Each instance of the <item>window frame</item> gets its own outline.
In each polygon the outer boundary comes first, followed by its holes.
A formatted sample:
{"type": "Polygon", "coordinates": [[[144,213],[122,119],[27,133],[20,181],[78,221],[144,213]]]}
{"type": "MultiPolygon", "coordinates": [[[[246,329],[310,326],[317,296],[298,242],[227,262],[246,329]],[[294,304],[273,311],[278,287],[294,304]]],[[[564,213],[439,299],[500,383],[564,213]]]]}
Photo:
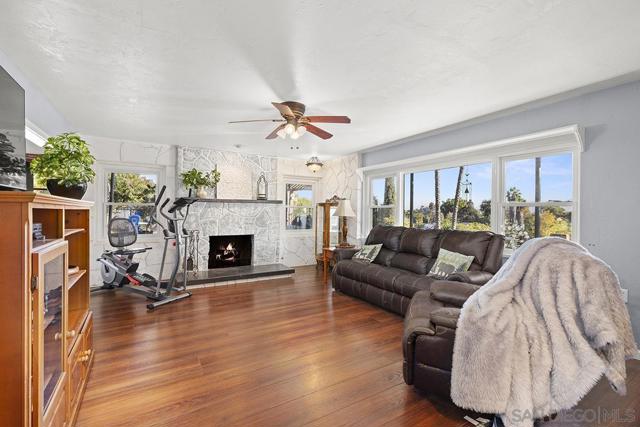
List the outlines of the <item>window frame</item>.
{"type": "MultiPolygon", "coordinates": [[[[405,174],[484,163],[491,163],[492,169],[491,192],[491,230],[496,233],[503,234],[502,228],[505,204],[504,193],[506,161],[572,153],[573,195],[570,205],[572,210],[571,217],[572,241],[580,242],[580,155],[584,150],[583,131],[577,124],[465,147],[408,159],[360,168],[359,172],[363,177],[362,201],[366,214],[361,219],[363,235],[368,234],[372,227],[372,212],[371,207],[372,179],[395,175],[397,200],[396,205],[396,225],[404,225],[404,184],[404,178],[405,174]]],[[[558,206],[558,202],[537,202],[541,204],[549,203],[553,206],[558,206]]]]}
{"type": "Polygon", "coordinates": [[[516,155],[508,156],[502,156],[499,158],[500,178],[500,193],[498,197],[497,211],[497,229],[500,234],[504,234],[505,209],[509,207],[529,207],[529,208],[560,207],[571,208],[571,240],[579,243],[579,196],[580,192],[579,188],[579,163],[580,155],[573,150],[553,149],[555,150],[537,150],[527,153],[520,153],[516,155]],[[571,154],[572,158],[572,197],[570,202],[557,201],[553,202],[510,202],[506,200],[506,193],[507,189],[506,180],[506,168],[509,161],[525,160],[553,156],[563,154],[571,154]]]}
{"type": "Polygon", "coordinates": [[[383,174],[373,175],[367,177],[367,184],[365,193],[365,203],[363,204],[367,213],[368,225],[369,231],[372,227],[373,217],[373,209],[396,208],[396,225],[398,222],[398,201],[404,197],[402,187],[397,183],[401,182],[398,173],[381,173],[383,174]],[[396,205],[374,205],[373,200],[372,181],[376,179],[385,179],[388,178],[393,178],[396,195],[396,205]]]}
{"type": "MultiPolygon", "coordinates": [[[[97,213],[97,218],[100,230],[98,234],[103,241],[107,241],[108,237],[107,235],[108,219],[106,214],[106,210],[109,205],[127,205],[126,203],[112,202],[106,202],[108,198],[106,192],[108,188],[106,181],[110,173],[123,173],[152,174],[157,176],[156,193],[156,198],[161,187],[166,184],[166,167],[158,166],[143,165],[131,163],[100,162],[100,170],[97,182],[96,191],[96,198],[100,204],[96,203],[97,213]]],[[[156,229],[153,233],[138,235],[138,242],[159,242],[163,240],[160,232],[156,229]]],[[[153,206],[153,203],[143,203],[135,205],[148,206],[153,206]]]]}
{"type": "Polygon", "coordinates": [[[284,206],[283,215],[283,227],[285,233],[296,235],[313,235],[316,225],[316,218],[317,190],[317,180],[313,179],[306,179],[298,177],[283,176],[283,202],[284,206]],[[312,227],[308,229],[291,229],[287,228],[287,209],[292,208],[301,207],[290,205],[289,206],[287,196],[287,187],[289,184],[300,185],[307,185],[311,186],[312,196],[312,205],[307,208],[311,211],[312,227]]]}

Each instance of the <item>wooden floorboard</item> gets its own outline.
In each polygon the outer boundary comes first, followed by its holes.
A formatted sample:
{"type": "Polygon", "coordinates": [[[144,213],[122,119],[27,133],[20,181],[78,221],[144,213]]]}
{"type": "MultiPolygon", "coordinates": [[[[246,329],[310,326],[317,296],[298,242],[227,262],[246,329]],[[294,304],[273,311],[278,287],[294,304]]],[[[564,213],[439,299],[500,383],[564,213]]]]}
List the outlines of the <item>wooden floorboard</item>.
{"type": "Polygon", "coordinates": [[[309,425],[318,426],[395,424],[404,413],[422,419],[415,425],[462,426],[462,411],[441,408],[403,383],[401,350],[402,318],[347,296],[333,293],[329,286],[322,284],[321,272],[309,267],[297,269],[293,278],[250,283],[194,290],[190,299],[147,312],[144,300],[134,295],[108,292],[93,296],[95,361],[76,426],[286,426],[309,425]]]}
{"type": "MultiPolygon", "coordinates": [[[[147,313],[144,299],[132,294],[107,292],[93,296],[95,361],[77,422],[78,427],[249,426],[436,426],[440,427],[469,426],[462,418],[467,413],[446,402],[421,394],[402,382],[402,318],[349,296],[334,293],[322,280],[321,273],[313,267],[298,268],[293,278],[280,279],[194,290],[191,298],[147,313]]],[[[631,390],[639,390],[639,370],[636,363],[631,390]]],[[[591,404],[619,402],[608,394],[606,399],[586,400],[591,404]]],[[[605,384],[599,384],[599,395],[605,395],[605,384]]]]}

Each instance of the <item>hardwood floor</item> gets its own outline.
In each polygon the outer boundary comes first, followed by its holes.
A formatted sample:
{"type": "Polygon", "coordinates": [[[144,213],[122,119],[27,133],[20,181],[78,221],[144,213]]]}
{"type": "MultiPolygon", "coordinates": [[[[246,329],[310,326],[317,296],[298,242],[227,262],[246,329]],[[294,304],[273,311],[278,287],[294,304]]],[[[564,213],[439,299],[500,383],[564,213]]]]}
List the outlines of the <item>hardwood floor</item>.
{"type": "Polygon", "coordinates": [[[444,402],[428,399],[403,383],[401,349],[402,321],[400,317],[348,296],[333,293],[328,285],[322,285],[322,272],[309,268],[298,268],[294,278],[196,290],[190,299],[147,312],[144,299],[121,292],[93,295],[95,361],[77,423],[78,427],[157,426],[277,426],[398,425],[451,427],[470,425],[461,418],[467,413],[444,402]]]}

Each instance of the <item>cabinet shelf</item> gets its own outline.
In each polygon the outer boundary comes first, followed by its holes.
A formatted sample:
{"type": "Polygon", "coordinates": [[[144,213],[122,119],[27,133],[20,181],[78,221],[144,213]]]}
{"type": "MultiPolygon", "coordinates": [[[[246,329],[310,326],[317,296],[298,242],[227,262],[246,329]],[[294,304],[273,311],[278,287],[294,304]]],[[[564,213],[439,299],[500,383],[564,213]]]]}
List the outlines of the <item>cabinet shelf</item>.
{"type": "Polygon", "coordinates": [[[85,230],[84,228],[66,228],[64,232],[64,237],[67,237],[78,233],[82,233],[86,231],[85,230]]]}
{"type": "Polygon", "coordinates": [[[67,288],[70,289],[86,274],[86,270],[82,269],[75,273],[71,274],[68,275],[68,281],[67,288]]]}
{"type": "Polygon", "coordinates": [[[32,249],[35,251],[39,251],[45,249],[49,246],[53,245],[61,241],[63,239],[57,238],[53,239],[35,240],[34,240],[32,245],[32,249]]]}

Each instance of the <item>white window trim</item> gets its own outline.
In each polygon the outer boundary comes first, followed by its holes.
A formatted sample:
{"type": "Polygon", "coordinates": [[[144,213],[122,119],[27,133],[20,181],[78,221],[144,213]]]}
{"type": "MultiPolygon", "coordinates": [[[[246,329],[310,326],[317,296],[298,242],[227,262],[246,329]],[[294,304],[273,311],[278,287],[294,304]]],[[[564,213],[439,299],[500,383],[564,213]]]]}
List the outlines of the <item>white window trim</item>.
{"type": "MultiPolygon", "coordinates": [[[[166,184],[166,167],[145,165],[133,163],[111,162],[100,162],[96,179],[96,223],[99,230],[97,235],[101,242],[107,242],[107,231],[106,208],[107,204],[106,199],[106,182],[107,174],[113,172],[124,172],[154,174],[158,176],[158,182],[156,188],[156,197],[161,187],[166,184]]],[[[138,236],[138,242],[142,242],[151,243],[164,241],[157,229],[154,234],[142,234],[138,236]]],[[[164,195],[171,197],[167,191],[164,195]]]]}
{"type": "Polygon", "coordinates": [[[318,179],[291,175],[283,175],[282,180],[283,184],[282,189],[283,193],[282,198],[284,206],[282,217],[283,229],[286,235],[299,236],[314,235],[314,232],[316,224],[316,217],[315,213],[317,201],[318,179]],[[312,221],[312,225],[311,229],[288,229],[286,226],[286,212],[288,207],[291,207],[287,204],[286,195],[286,190],[287,184],[295,184],[310,185],[312,188],[312,194],[313,196],[311,209],[312,221]]]}
{"type": "Polygon", "coordinates": [[[364,188],[362,194],[362,204],[365,214],[361,216],[362,233],[366,235],[371,228],[371,180],[377,178],[395,176],[397,200],[396,205],[396,225],[403,225],[403,178],[407,173],[463,166],[481,163],[492,163],[492,196],[491,229],[497,233],[502,233],[504,178],[505,171],[504,166],[506,160],[511,160],[518,157],[522,158],[539,157],[563,153],[572,153],[573,159],[572,241],[580,242],[580,155],[584,150],[583,130],[577,125],[562,127],[510,138],[465,147],[408,159],[359,168],[358,172],[364,179],[364,188]]]}

